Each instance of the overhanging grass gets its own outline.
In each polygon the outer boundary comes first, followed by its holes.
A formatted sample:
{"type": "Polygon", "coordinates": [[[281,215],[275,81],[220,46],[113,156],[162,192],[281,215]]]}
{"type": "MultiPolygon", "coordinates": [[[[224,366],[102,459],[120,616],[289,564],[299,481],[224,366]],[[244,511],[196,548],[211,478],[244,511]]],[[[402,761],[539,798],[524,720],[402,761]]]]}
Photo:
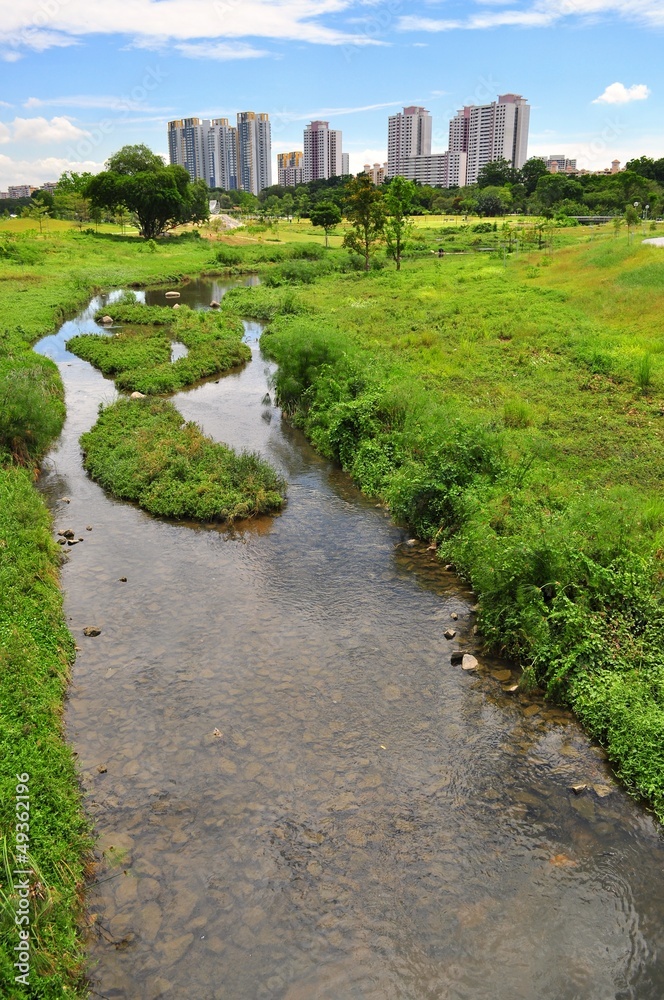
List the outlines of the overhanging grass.
{"type": "Polygon", "coordinates": [[[102,410],[94,428],[81,438],[85,468],[94,479],[115,496],[138,503],[143,508],[156,516],[207,521],[228,521],[279,511],[283,505],[285,485],[272,468],[256,454],[236,452],[207,438],[194,423],[185,423],[175,407],[166,400],[122,400],[102,410]]]}

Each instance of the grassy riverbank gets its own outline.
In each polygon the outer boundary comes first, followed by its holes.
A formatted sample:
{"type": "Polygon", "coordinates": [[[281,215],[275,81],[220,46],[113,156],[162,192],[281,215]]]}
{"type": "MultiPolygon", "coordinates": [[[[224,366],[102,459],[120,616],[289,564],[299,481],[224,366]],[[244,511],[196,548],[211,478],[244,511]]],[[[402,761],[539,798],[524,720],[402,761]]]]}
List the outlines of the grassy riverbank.
{"type": "Polygon", "coordinates": [[[17,895],[10,890],[4,864],[0,862],[0,995],[11,1000],[34,997],[50,1000],[86,997],[80,931],[86,865],[91,842],[83,810],[73,755],[62,734],[62,712],[74,648],[64,620],[58,582],[59,548],[53,544],[49,514],[34,484],[37,464],[60,431],[64,417],[62,386],[56,365],[32,352],[30,346],[86,304],[95,291],[112,287],[175,282],[208,269],[219,271],[208,243],[193,236],[167,239],[151,249],[142,241],[128,237],[82,234],[63,225],[41,237],[34,232],[18,231],[12,221],[0,230],[0,539],[0,835],[12,858],[15,848],[16,774],[30,773],[30,858],[36,872],[30,897],[33,939],[29,989],[14,982],[14,947],[18,940],[12,917],[17,895]]]}
{"type": "Polygon", "coordinates": [[[277,391],[281,404],[324,454],[341,463],[364,490],[385,500],[396,518],[439,546],[441,558],[454,563],[480,596],[482,631],[488,646],[514,657],[527,667],[525,679],[572,705],[589,732],[603,742],[629,790],[647,799],[664,818],[664,502],[664,343],[661,318],[664,301],[664,252],[606,234],[594,239],[581,232],[566,248],[507,261],[474,257],[411,261],[401,274],[382,269],[367,276],[331,275],[292,290],[287,316],[282,311],[284,288],[233,291],[233,307],[250,311],[254,296],[258,315],[275,315],[262,343],[278,362],[277,391]]]}

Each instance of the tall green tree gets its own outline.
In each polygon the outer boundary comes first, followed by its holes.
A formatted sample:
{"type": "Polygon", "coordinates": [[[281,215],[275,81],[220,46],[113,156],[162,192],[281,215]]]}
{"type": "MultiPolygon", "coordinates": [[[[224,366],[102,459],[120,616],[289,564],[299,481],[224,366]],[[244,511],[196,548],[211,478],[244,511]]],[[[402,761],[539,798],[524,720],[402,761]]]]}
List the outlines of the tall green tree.
{"type": "Polygon", "coordinates": [[[494,187],[501,187],[516,180],[516,172],[509,161],[503,158],[500,158],[485,165],[478,173],[477,182],[479,188],[494,187]]]}
{"type": "Polygon", "coordinates": [[[335,226],[339,225],[342,219],[342,213],[336,204],[329,202],[322,202],[314,206],[310,212],[310,219],[313,226],[323,228],[325,235],[325,241],[326,249],[329,245],[329,233],[335,226]]]}
{"type": "Polygon", "coordinates": [[[346,190],[346,216],[352,227],[351,231],[344,236],[343,246],[363,259],[365,272],[370,269],[371,257],[376,253],[384,239],[384,231],[386,218],[385,211],[384,196],[381,190],[374,185],[369,175],[360,174],[348,182],[346,190]]]}
{"type": "Polygon", "coordinates": [[[544,160],[537,157],[531,157],[521,168],[519,172],[520,180],[524,186],[528,195],[533,194],[536,190],[539,179],[549,173],[548,169],[544,160]]]}
{"type": "Polygon", "coordinates": [[[187,171],[181,166],[165,166],[162,158],[153,153],[144,145],[124,147],[107,161],[106,170],[90,179],[85,190],[93,210],[99,209],[116,213],[122,205],[137,218],[141,235],[146,239],[152,239],[177,226],[187,222],[204,222],[209,216],[208,189],[203,181],[191,182],[187,171]]]}
{"type": "Polygon", "coordinates": [[[396,269],[400,271],[402,256],[412,235],[414,227],[411,217],[416,195],[416,188],[414,183],[396,175],[391,181],[384,196],[387,219],[385,225],[385,233],[387,254],[395,261],[396,269]]]}

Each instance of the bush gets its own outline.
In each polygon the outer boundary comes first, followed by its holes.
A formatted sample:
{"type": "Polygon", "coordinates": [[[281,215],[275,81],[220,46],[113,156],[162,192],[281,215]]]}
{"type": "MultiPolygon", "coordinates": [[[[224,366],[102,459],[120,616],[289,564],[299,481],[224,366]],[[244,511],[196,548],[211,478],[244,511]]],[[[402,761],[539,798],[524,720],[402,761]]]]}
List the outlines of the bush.
{"type": "Polygon", "coordinates": [[[12,460],[24,464],[37,462],[46,452],[50,444],[60,431],[64,420],[65,410],[61,391],[57,384],[54,373],[46,370],[46,366],[55,368],[49,362],[35,363],[27,360],[22,363],[14,359],[7,359],[0,367],[0,451],[12,460]]]}

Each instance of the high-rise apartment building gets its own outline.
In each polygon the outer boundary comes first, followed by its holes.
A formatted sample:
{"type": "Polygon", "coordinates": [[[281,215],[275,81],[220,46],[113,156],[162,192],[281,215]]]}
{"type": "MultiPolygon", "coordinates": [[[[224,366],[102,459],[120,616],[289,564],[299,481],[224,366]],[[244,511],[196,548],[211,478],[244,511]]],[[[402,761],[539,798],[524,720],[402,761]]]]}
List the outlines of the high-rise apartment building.
{"type": "Polygon", "coordinates": [[[271,148],[271,127],[268,115],[251,112],[240,112],[237,116],[238,170],[238,181],[241,189],[255,194],[272,185],[271,148]]]}
{"type": "Polygon", "coordinates": [[[342,176],[350,176],[349,155],[350,154],[342,152],[342,176]]]}
{"type": "Polygon", "coordinates": [[[422,107],[416,106],[404,107],[403,111],[388,118],[388,176],[392,177],[401,173],[404,160],[415,157],[431,155],[432,131],[432,119],[430,113],[422,107]]]}
{"type": "Polygon", "coordinates": [[[207,150],[208,156],[206,180],[210,188],[220,188],[226,190],[238,190],[238,165],[237,129],[229,124],[229,120],[225,118],[213,119],[208,123],[207,136],[207,150]]]}
{"type": "Polygon", "coordinates": [[[192,181],[199,179],[207,179],[208,152],[207,147],[207,133],[209,126],[209,121],[192,118],[186,118],[182,120],[175,120],[168,123],[168,139],[170,164],[182,166],[188,171],[192,181]]]}
{"type": "Polygon", "coordinates": [[[278,184],[285,187],[293,187],[303,183],[303,168],[304,154],[300,150],[291,152],[278,154],[278,184]]]}
{"type": "Polygon", "coordinates": [[[271,151],[269,116],[247,112],[238,115],[238,127],[231,126],[227,118],[207,119],[190,118],[168,122],[168,140],[170,164],[183,166],[188,171],[192,181],[202,179],[211,187],[233,190],[241,188],[256,194],[262,189],[271,185],[271,151]]]}
{"type": "Polygon", "coordinates": [[[507,94],[499,96],[498,101],[491,104],[471,107],[468,126],[467,166],[465,184],[470,185],[475,183],[482,168],[489,163],[501,159],[506,160],[517,170],[526,163],[530,113],[528,102],[521,95],[507,94]]]}
{"type": "Polygon", "coordinates": [[[342,131],[330,129],[328,121],[313,121],[304,129],[304,183],[343,175],[342,131]]]}

